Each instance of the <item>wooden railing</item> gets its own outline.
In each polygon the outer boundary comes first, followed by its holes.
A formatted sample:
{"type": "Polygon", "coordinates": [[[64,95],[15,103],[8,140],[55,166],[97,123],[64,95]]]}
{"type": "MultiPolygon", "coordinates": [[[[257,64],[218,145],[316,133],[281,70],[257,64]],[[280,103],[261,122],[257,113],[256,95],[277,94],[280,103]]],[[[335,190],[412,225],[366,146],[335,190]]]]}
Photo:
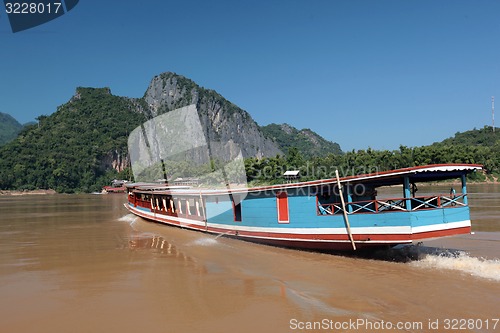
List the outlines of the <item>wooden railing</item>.
{"type": "MultiPolygon", "coordinates": [[[[428,209],[448,208],[468,205],[463,201],[467,194],[457,195],[458,196],[441,195],[407,198],[395,198],[368,200],[346,203],[347,214],[366,213],[376,213],[400,211],[414,211],[428,209]],[[411,210],[407,209],[406,205],[407,199],[410,202],[411,210]]],[[[324,204],[318,203],[317,210],[317,215],[326,215],[343,214],[342,204],[338,203],[324,204]]]]}

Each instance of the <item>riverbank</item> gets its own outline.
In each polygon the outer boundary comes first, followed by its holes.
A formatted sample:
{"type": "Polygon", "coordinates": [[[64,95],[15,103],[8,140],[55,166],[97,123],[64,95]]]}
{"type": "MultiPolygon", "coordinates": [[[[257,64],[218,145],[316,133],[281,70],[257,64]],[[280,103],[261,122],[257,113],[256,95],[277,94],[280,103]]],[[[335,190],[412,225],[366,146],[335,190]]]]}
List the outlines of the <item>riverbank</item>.
{"type": "Polygon", "coordinates": [[[5,196],[13,196],[32,195],[52,195],[57,193],[56,191],[51,189],[47,190],[43,190],[39,189],[41,190],[0,190],[0,195],[5,196]]]}
{"type": "MultiPolygon", "coordinates": [[[[0,190],[0,196],[14,196],[35,195],[52,195],[58,193],[54,190],[51,189],[47,190],[38,189],[40,190],[0,190]]],[[[456,180],[450,181],[446,181],[428,182],[427,185],[434,186],[438,185],[457,186],[461,186],[460,180],[456,180]]],[[[467,184],[485,184],[483,185],[492,184],[500,184],[500,182],[496,177],[494,180],[478,181],[468,181],[467,184]]],[[[253,184],[255,185],[249,187],[271,186],[269,184],[261,184],[257,185],[253,184]]],[[[389,187],[402,187],[402,185],[395,185],[393,186],[386,186],[389,187]]],[[[97,193],[102,194],[101,191],[97,193]]]]}

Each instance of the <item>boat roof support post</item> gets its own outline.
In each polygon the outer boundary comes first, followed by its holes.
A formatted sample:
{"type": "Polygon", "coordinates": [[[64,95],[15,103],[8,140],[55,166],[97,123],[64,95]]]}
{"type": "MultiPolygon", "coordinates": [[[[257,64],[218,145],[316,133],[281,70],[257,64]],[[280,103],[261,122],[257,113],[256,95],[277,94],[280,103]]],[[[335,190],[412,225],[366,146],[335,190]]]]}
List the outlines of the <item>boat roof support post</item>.
{"type": "Polygon", "coordinates": [[[347,204],[348,202],[347,207],[348,213],[352,213],[353,209],[352,205],[350,204],[353,202],[352,193],[352,189],[350,185],[346,183],[347,204]]]}
{"type": "Polygon", "coordinates": [[[208,231],[208,224],[206,212],[206,202],[204,205],[204,200],[200,190],[199,195],[199,203],[200,207],[199,209],[201,210],[204,222],[205,222],[205,231],[208,231]]]}
{"type": "Polygon", "coordinates": [[[466,205],[468,205],[467,195],[466,182],[466,175],[465,173],[461,175],[462,192],[463,198],[463,203],[466,205]]]}
{"type": "Polygon", "coordinates": [[[405,176],[403,179],[404,191],[405,205],[407,210],[410,211],[411,211],[411,194],[410,181],[408,176],[405,176]]]}

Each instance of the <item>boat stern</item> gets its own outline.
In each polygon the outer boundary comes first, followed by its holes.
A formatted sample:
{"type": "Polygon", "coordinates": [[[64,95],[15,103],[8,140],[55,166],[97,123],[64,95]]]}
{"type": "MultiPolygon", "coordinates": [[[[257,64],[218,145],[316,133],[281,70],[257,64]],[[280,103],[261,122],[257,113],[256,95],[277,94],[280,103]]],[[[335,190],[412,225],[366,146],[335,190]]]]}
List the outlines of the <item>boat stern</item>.
{"type": "Polygon", "coordinates": [[[430,210],[428,211],[420,211],[416,214],[413,214],[411,220],[411,236],[412,240],[417,241],[427,240],[437,238],[468,234],[471,234],[471,222],[470,218],[469,207],[457,207],[455,208],[430,210]]]}

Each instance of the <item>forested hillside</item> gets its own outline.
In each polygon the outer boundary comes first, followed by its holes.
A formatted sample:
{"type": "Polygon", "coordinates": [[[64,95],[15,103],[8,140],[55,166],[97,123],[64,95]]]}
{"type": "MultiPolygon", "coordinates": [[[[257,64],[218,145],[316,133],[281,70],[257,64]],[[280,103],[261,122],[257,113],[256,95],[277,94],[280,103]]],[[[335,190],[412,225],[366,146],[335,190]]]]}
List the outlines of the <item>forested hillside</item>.
{"type": "Polygon", "coordinates": [[[38,124],[28,126],[22,130],[16,140],[0,148],[0,189],[54,189],[59,192],[72,192],[79,191],[88,192],[98,190],[117,175],[117,171],[126,167],[126,143],[129,132],[144,121],[144,116],[134,110],[131,104],[122,98],[111,95],[110,89],[78,88],[75,95],[68,103],[61,105],[53,115],[38,117],[38,124]],[[123,166],[115,169],[109,164],[113,160],[119,160],[121,155],[123,166]]]}
{"type": "Polygon", "coordinates": [[[458,133],[453,137],[428,146],[414,147],[407,147],[402,145],[396,150],[376,150],[370,149],[354,150],[340,154],[332,154],[307,158],[295,149],[291,149],[287,155],[263,159],[247,159],[245,163],[248,179],[251,184],[276,183],[284,182],[283,173],[287,170],[300,170],[301,180],[308,180],[330,178],[335,177],[335,172],[337,168],[342,176],[361,174],[429,164],[456,163],[484,164],[484,172],[472,173],[469,178],[476,181],[495,180],[500,177],[500,132],[493,133],[492,128],[487,126],[482,129],[476,129],[462,133],[458,133]]]}
{"type": "Polygon", "coordinates": [[[485,126],[481,129],[475,129],[464,132],[457,132],[453,137],[446,139],[441,142],[436,143],[433,145],[468,145],[466,146],[475,145],[490,147],[493,147],[500,144],[500,128],[495,128],[495,132],[493,132],[493,128],[490,126],[485,126]]]}
{"type": "Polygon", "coordinates": [[[0,146],[1,146],[12,140],[16,137],[23,127],[18,121],[8,114],[0,112],[0,146]]]}
{"type": "Polygon", "coordinates": [[[299,130],[294,127],[287,124],[268,124],[270,125],[260,127],[261,129],[267,137],[271,138],[279,144],[280,148],[284,151],[288,151],[289,148],[296,148],[306,157],[310,158],[316,156],[325,156],[331,153],[336,154],[341,154],[342,151],[338,143],[332,142],[326,140],[310,129],[305,129],[299,130]]]}

